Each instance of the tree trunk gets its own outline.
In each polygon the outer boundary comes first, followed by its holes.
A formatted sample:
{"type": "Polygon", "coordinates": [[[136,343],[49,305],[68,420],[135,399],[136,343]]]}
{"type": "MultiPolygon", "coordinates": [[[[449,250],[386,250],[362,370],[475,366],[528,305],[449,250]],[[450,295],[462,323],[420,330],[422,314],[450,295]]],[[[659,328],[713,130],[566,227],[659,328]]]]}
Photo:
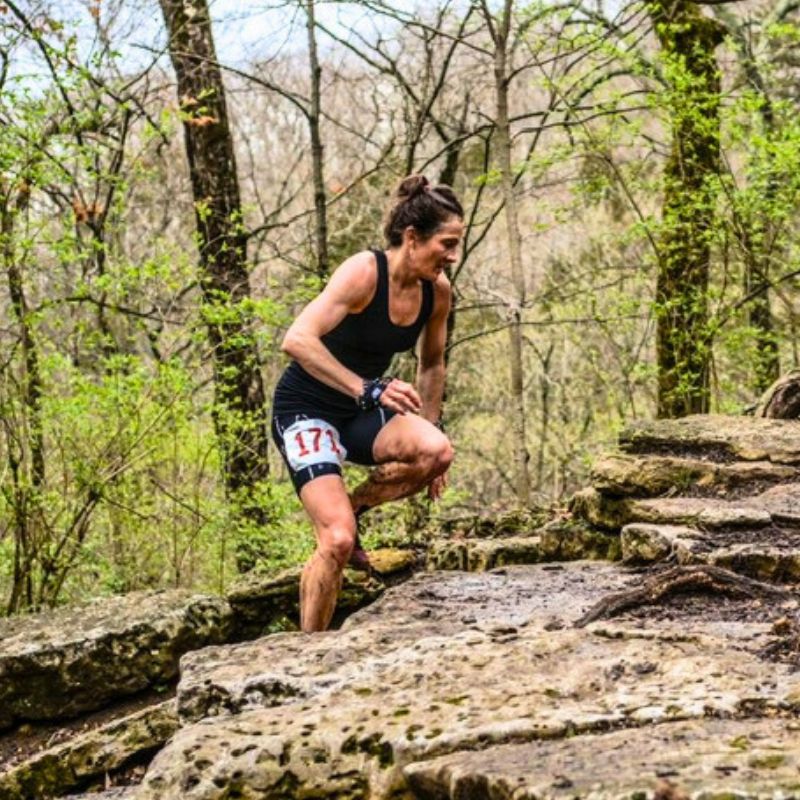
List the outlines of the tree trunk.
{"type": "Polygon", "coordinates": [[[323,164],[324,150],[320,135],[321,100],[320,95],[321,67],[318,60],[315,31],[315,11],[314,0],[307,0],[306,6],[309,55],[311,78],[310,109],[308,117],[310,130],[312,161],[312,176],[314,192],[316,242],[317,274],[322,281],[328,278],[329,269],[326,194],[325,190],[323,164]]]}
{"type": "Polygon", "coordinates": [[[213,355],[215,390],[215,428],[223,452],[225,485],[229,496],[238,503],[238,510],[245,518],[260,524],[268,519],[267,509],[259,506],[254,489],[268,477],[268,432],[265,414],[265,399],[260,364],[248,309],[250,289],[246,249],[232,137],[229,128],[223,82],[216,58],[206,0],[160,0],[169,35],[169,51],[177,79],[198,232],[204,319],[213,355]]]}
{"type": "MultiPolygon", "coordinates": [[[[45,478],[45,450],[41,408],[42,388],[38,352],[28,307],[21,268],[17,260],[13,239],[15,217],[27,206],[29,194],[26,185],[17,191],[16,202],[11,202],[11,191],[3,191],[4,201],[0,211],[0,247],[14,318],[18,327],[23,373],[21,392],[22,419],[18,429],[8,436],[8,460],[14,486],[13,506],[14,548],[14,563],[11,592],[7,605],[7,613],[14,613],[25,607],[31,607],[34,601],[33,575],[41,544],[36,531],[36,517],[45,478]]],[[[12,424],[10,420],[6,420],[7,427],[12,424]]]]}
{"type": "Polygon", "coordinates": [[[709,408],[709,365],[713,335],[708,320],[708,296],[710,241],[714,215],[714,179],[719,169],[719,105],[720,79],[714,52],[722,37],[721,26],[701,14],[695,4],[686,0],[659,0],[651,8],[657,33],[664,55],[669,84],[668,105],[672,130],[671,152],[665,170],[665,190],[660,260],[656,296],[658,386],[658,416],[678,417],[694,413],[706,413],[709,408]]]}
{"type": "Polygon", "coordinates": [[[494,68],[496,103],[496,124],[495,135],[497,158],[504,202],[507,237],[511,266],[513,298],[508,309],[509,318],[510,374],[512,406],[510,424],[513,440],[514,482],[518,502],[525,507],[530,504],[529,455],[526,444],[526,424],[523,385],[523,356],[521,322],[521,311],[525,301],[525,283],[522,265],[521,246],[512,171],[512,151],[508,104],[509,82],[507,58],[507,49],[513,4],[512,0],[505,0],[503,15],[495,34],[495,61],[494,68]]]}
{"type": "MultiPolygon", "coordinates": [[[[780,375],[780,362],[778,344],[770,304],[769,290],[770,278],[770,261],[776,257],[772,250],[774,236],[772,223],[768,209],[773,205],[777,191],[778,178],[774,155],[768,152],[764,157],[765,163],[756,166],[754,180],[758,180],[757,174],[762,171],[767,176],[763,194],[764,209],[756,209],[756,214],[748,215],[744,222],[743,245],[745,253],[745,295],[751,298],[747,306],[749,326],[755,331],[755,362],[753,366],[753,386],[757,392],[765,392],[780,375]]],[[[761,96],[760,116],[766,138],[771,141],[775,134],[775,123],[773,106],[757,67],[745,50],[745,70],[751,85],[761,96]]]]}

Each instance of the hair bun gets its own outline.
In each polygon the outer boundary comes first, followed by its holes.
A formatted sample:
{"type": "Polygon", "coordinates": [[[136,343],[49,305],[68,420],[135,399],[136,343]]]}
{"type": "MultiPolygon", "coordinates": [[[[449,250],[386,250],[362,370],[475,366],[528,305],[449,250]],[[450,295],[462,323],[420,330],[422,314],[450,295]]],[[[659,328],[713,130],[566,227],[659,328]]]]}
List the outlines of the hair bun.
{"type": "Polygon", "coordinates": [[[427,190],[430,185],[428,179],[423,175],[410,175],[401,182],[396,191],[397,198],[403,200],[408,200],[421,194],[427,190]]]}

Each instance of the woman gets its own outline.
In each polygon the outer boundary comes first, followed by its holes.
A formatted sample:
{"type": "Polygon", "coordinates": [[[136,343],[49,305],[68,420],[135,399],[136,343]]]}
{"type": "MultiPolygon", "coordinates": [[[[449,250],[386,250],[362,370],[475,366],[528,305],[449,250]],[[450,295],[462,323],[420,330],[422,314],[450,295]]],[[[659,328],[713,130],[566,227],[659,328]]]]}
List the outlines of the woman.
{"type": "Polygon", "coordinates": [[[383,224],[387,250],[363,251],[349,258],[335,271],[322,293],[304,308],[285,335],[281,349],[294,359],[275,388],[272,434],[287,464],[292,480],[317,534],[317,548],[303,571],[300,590],[301,628],[307,632],[326,630],[332,617],[344,567],[352,557],[363,566],[367,556],[357,546],[357,516],[373,506],[410,495],[427,486],[432,500],[440,496],[454,452],[447,438],[438,427],[445,373],[444,351],[451,288],[443,269],[457,260],[463,232],[463,209],[449,186],[431,186],[424,176],[409,176],[399,185],[383,224]],[[394,354],[414,347],[419,341],[419,364],[416,385],[383,376],[394,354]],[[367,480],[348,495],[342,477],[343,460],[376,467],[367,480]]]}

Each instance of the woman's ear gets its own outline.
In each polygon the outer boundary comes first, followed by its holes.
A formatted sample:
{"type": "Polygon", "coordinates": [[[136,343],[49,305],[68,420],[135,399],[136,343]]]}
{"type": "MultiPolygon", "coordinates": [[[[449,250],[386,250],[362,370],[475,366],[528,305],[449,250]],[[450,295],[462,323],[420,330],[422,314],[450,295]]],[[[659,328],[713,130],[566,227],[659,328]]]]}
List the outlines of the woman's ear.
{"type": "Polygon", "coordinates": [[[416,245],[419,240],[419,235],[416,229],[413,225],[409,225],[404,229],[403,234],[403,245],[416,245]]]}

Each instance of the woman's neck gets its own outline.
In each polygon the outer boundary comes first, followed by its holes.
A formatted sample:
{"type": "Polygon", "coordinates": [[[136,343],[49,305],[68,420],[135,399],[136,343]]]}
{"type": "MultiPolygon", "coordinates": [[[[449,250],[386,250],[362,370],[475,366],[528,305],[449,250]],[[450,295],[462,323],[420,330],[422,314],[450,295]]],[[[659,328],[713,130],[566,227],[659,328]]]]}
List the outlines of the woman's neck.
{"type": "Polygon", "coordinates": [[[396,285],[402,287],[410,286],[416,284],[420,278],[413,269],[407,248],[403,246],[386,249],[386,253],[388,266],[389,279],[396,285]]]}

